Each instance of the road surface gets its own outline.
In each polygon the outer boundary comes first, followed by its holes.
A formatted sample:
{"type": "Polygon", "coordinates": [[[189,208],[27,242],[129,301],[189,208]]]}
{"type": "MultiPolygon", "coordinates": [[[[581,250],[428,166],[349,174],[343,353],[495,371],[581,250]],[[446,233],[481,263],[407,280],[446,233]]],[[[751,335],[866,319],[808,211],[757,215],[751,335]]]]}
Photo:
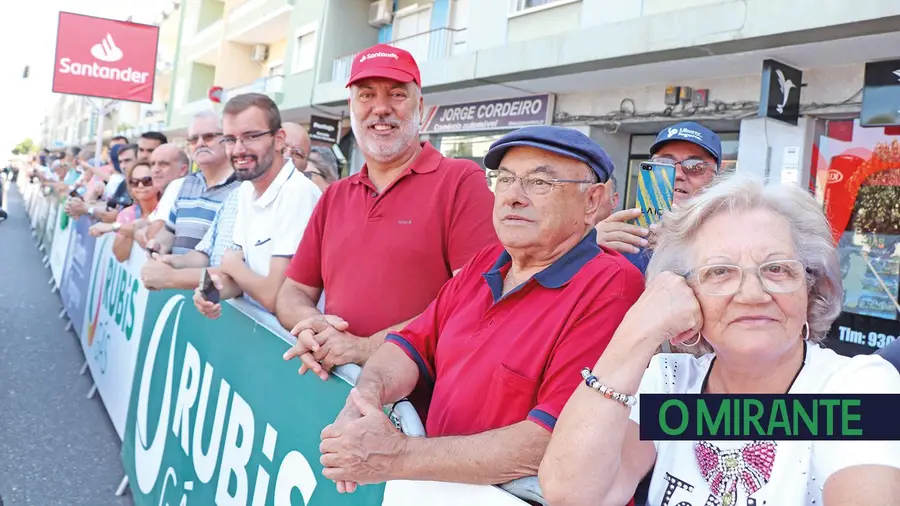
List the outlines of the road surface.
{"type": "Polygon", "coordinates": [[[0,506],[123,506],[133,504],[129,494],[117,498],[114,493],[124,474],[119,454],[120,442],[98,396],[85,398],[91,387],[90,374],[78,375],[84,360],[81,348],[74,333],[64,331],[67,322],[58,318],[61,306],[58,294],[52,294],[47,283],[51,274],[42,264],[43,253],[38,252],[32,237],[22,198],[14,184],[3,182],[7,190],[4,204],[11,217],[0,225],[0,506]]]}

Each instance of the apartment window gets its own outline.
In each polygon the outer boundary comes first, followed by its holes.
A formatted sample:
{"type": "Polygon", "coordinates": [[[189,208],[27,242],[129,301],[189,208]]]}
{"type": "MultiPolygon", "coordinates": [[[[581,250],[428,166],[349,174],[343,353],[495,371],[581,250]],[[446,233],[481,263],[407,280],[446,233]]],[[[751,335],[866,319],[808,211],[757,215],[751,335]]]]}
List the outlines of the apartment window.
{"type": "Polygon", "coordinates": [[[268,71],[268,76],[271,77],[284,75],[284,62],[279,62],[274,64],[270,64],[268,71]]]}
{"type": "Polygon", "coordinates": [[[512,4],[512,12],[520,12],[525,10],[563,2],[568,3],[572,2],[574,0],[511,0],[512,4]]]}
{"type": "Polygon", "coordinates": [[[298,36],[295,40],[294,56],[293,61],[292,72],[301,72],[310,70],[314,67],[316,47],[316,31],[311,31],[298,36]]]}

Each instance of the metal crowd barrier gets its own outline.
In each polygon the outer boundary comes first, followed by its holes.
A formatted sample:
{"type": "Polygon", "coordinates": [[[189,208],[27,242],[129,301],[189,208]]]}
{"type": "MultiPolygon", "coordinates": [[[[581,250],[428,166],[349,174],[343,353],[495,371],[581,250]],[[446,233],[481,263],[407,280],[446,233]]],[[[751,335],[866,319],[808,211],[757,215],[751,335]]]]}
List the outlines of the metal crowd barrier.
{"type": "MultiPolygon", "coordinates": [[[[283,328],[277,317],[257,307],[242,299],[234,299],[227,301],[237,309],[291,345],[295,344],[296,338],[283,328]]],[[[425,437],[426,433],[420,418],[412,404],[406,400],[402,400],[388,407],[396,427],[408,436],[417,437],[425,437]]],[[[536,476],[520,478],[500,486],[501,489],[520,499],[544,506],[548,506],[544,500],[538,480],[536,476]]],[[[349,364],[337,367],[331,372],[354,386],[362,369],[358,365],[349,364]]]]}

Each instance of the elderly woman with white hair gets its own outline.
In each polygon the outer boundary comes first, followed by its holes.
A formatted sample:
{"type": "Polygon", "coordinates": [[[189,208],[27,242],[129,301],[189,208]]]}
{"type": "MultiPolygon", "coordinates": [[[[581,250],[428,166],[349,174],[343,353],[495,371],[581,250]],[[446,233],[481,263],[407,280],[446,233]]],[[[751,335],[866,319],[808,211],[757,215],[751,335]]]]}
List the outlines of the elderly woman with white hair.
{"type": "Polygon", "coordinates": [[[649,506],[704,505],[900,505],[900,441],[652,441],[639,439],[640,394],[824,394],[900,393],[900,374],[880,356],[842,357],[820,345],[843,304],[839,264],[828,223],[814,198],[797,186],[768,186],[744,176],[733,176],[714,185],[663,220],[647,275],[647,290],[625,317],[608,346],[561,413],[539,472],[545,499],[552,505],[628,505],[638,484],[650,471],[649,506]],[[657,353],[668,340],[679,353],[657,353]]]}

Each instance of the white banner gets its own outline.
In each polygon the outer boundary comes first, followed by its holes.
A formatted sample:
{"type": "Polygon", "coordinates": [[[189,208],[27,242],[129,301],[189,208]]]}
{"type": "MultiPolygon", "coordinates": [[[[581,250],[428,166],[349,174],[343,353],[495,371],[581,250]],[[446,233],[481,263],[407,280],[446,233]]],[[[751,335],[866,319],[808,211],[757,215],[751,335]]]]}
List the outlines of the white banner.
{"type": "MultiPolygon", "coordinates": [[[[528,504],[497,487],[490,486],[462,484],[456,483],[416,481],[390,481],[385,484],[382,506],[417,506],[426,504],[430,506],[452,506],[475,505],[506,506],[524,506],[528,504]]],[[[331,485],[327,482],[325,486],[331,485]]]]}
{"type": "Polygon", "coordinates": [[[141,269],[147,259],[146,254],[140,247],[133,247],[128,262],[120,263],[114,256],[112,250],[115,234],[107,234],[97,241],[94,251],[94,258],[87,295],[83,330],[80,334],[82,346],[93,378],[107,411],[120,438],[124,436],[129,401],[148,297],[148,293],[140,280],[141,269]]]}
{"type": "Polygon", "coordinates": [[[65,266],[65,260],[69,247],[71,231],[74,226],[74,220],[71,220],[68,216],[64,216],[64,207],[59,205],[51,250],[49,255],[50,269],[57,288],[61,285],[63,271],[65,266]]]}
{"type": "Polygon", "coordinates": [[[30,218],[31,220],[31,228],[36,230],[38,226],[39,221],[43,214],[47,212],[47,202],[43,195],[42,189],[38,188],[33,195],[34,203],[32,208],[33,212],[30,218]]]}

